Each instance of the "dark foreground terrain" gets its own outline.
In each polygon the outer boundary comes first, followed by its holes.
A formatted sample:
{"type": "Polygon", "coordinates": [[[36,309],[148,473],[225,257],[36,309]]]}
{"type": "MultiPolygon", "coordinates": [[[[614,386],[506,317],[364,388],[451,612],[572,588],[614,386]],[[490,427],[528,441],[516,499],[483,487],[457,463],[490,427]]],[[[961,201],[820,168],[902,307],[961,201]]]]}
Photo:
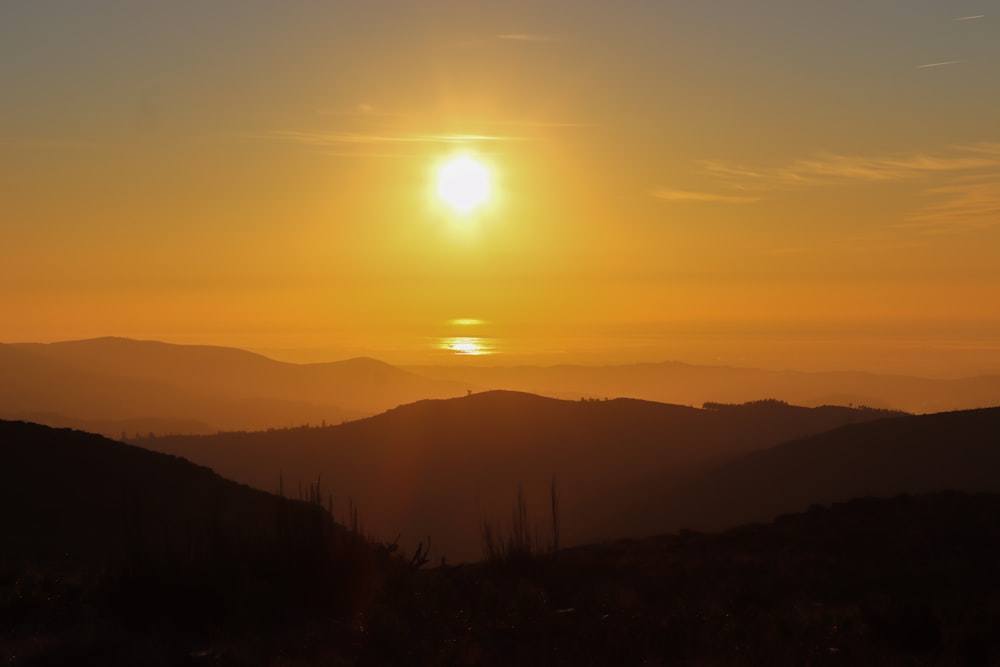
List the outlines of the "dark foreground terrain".
{"type": "Polygon", "coordinates": [[[183,604],[156,582],[140,581],[144,595],[122,595],[112,580],[66,564],[41,566],[5,564],[0,574],[0,660],[11,665],[105,664],[344,665],[984,665],[1000,663],[1000,496],[941,493],[928,496],[857,500],[715,535],[686,534],[613,543],[500,562],[416,570],[398,556],[382,562],[373,594],[348,612],[336,604],[271,607],[271,600],[234,588],[224,589],[242,598],[238,607],[203,598],[198,589],[188,587],[183,604]],[[225,612],[207,619],[200,611],[206,603],[225,612]]]}
{"type": "Polygon", "coordinates": [[[709,535],[691,532],[539,553],[531,534],[498,523],[485,562],[455,566],[425,562],[426,550],[407,553],[363,536],[354,515],[350,527],[335,525],[324,508],[318,482],[298,501],[241,487],[187,462],[87,434],[0,421],[4,532],[0,545],[0,665],[1000,665],[1000,495],[951,492],[851,500],[709,535]],[[143,483],[123,486],[123,472],[141,472],[143,483]]]}

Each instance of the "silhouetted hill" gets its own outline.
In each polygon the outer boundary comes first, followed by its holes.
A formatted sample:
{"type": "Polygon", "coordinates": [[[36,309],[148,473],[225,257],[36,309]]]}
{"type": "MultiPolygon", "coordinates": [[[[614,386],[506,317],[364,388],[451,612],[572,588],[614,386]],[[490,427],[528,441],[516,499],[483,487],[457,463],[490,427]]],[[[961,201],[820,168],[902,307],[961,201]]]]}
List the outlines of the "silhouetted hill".
{"type": "Polygon", "coordinates": [[[543,517],[553,473],[562,494],[567,539],[590,521],[572,508],[587,498],[653,474],[718,459],[846,424],[884,417],[888,413],[839,407],[802,408],[771,401],[707,410],[628,399],[605,401],[566,401],[513,392],[494,391],[448,400],[428,400],[402,406],[378,416],[331,427],[137,440],[141,446],[181,455],[257,488],[275,488],[278,469],[287,481],[314,479],[320,471],[335,500],[335,516],[351,497],[358,503],[366,527],[390,539],[401,531],[408,545],[431,535],[437,552],[454,559],[477,559],[481,553],[479,529],[483,517],[507,517],[519,483],[523,483],[531,508],[543,517]]]}
{"type": "Polygon", "coordinates": [[[588,506],[594,517],[597,535],[616,528],[624,535],[639,535],[676,530],[683,527],[705,530],[715,530],[753,521],[769,520],[778,514],[803,510],[812,503],[828,503],[858,497],[953,490],[1000,493],[1000,408],[901,417],[849,425],[737,457],[732,460],[697,470],[651,476],[643,483],[621,488],[588,506]]]}
{"type": "Polygon", "coordinates": [[[244,638],[278,630],[291,624],[289,610],[330,618],[353,618],[367,601],[380,569],[397,562],[359,533],[336,524],[319,502],[322,496],[318,482],[308,489],[309,502],[287,499],[223,479],[214,472],[184,460],[85,433],[21,422],[0,421],[0,658],[6,663],[32,665],[93,664],[192,664],[192,644],[236,633],[244,638]]]}
{"type": "Polygon", "coordinates": [[[852,404],[924,413],[984,407],[1000,404],[1000,376],[994,375],[957,379],[936,379],[862,372],[812,372],[778,371],[722,366],[694,365],[676,362],[600,366],[564,365],[537,367],[412,366],[407,368],[426,376],[464,382],[471,386],[521,391],[556,397],[629,397],[676,404],[698,405],[708,401],[741,403],[767,396],[798,405],[852,404]]]}
{"type": "Polygon", "coordinates": [[[180,345],[115,338],[45,344],[0,344],[0,417],[42,419],[55,426],[98,427],[106,435],[117,437],[123,432],[162,433],[158,426],[177,432],[211,432],[222,429],[259,429],[313,423],[336,422],[377,413],[400,404],[426,398],[457,396],[466,393],[466,384],[423,378],[371,359],[359,359],[323,364],[288,364],[233,348],[180,345]]]}
{"type": "Polygon", "coordinates": [[[234,535],[253,538],[274,533],[279,505],[274,495],[225,479],[213,471],[177,457],[154,452],[87,433],[22,422],[0,421],[0,523],[4,530],[0,550],[4,558],[91,560],[121,559],[140,541],[172,548],[223,531],[234,535]]]}

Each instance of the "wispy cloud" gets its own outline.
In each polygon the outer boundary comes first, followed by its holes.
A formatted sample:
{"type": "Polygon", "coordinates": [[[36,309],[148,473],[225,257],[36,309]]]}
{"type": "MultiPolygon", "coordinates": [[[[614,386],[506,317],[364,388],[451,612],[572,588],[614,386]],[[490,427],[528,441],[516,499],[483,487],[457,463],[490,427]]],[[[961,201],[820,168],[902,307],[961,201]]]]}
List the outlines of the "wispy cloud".
{"type": "Polygon", "coordinates": [[[404,118],[409,115],[405,113],[385,111],[367,102],[362,102],[352,108],[344,109],[330,109],[322,110],[318,113],[331,116],[361,117],[374,119],[377,118],[404,118]]]}
{"type": "Polygon", "coordinates": [[[373,134],[334,132],[317,132],[286,130],[280,130],[269,133],[270,138],[317,146],[330,146],[348,144],[366,144],[370,145],[385,144],[460,144],[519,141],[525,138],[511,136],[476,134],[423,134],[419,133],[401,134],[373,134]]]}
{"type": "Polygon", "coordinates": [[[953,65],[962,63],[967,62],[964,60],[953,60],[949,61],[946,61],[924,64],[916,66],[918,69],[939,67],[953,65]]]}
{"type": "Polygon", "coordinates": [[[924,194],[932,200],[921,210],[911,215],[897,226],[936,234],[960,231],[972,231],[997,226],[1000,222],[1000,172],[957,181],[929,189],[924,194]]]}
{"type": "Polygon", "coordinates": [[[85,149],[105,147],[106,144],[96,142],[40,137],[8,137],[0,136],[0,146],[14,148],[45,149],[85,149]]]}
{"type": "Polygon", "coordinates": [[[651,192],[652,196],[658,199],[674,202],[708,202],[731,203],[751,203],[760,201],[761,197],[718,193],[700,192],[679,190],[664,188],[659,188],[651,192]]]}
{"type": "Polygon", "coordinates": [[[986,15],[981,14],[979,15],[973,15],[954,18],[953,21],[966,21],[984,19],[986,15]]]}
{"type": "Polygon", "coordinates": [[[889,156],[871,156],[824,154],[811,158],[800,159],[775,167],[754,167],[718,160],[701,161],[701,165],[707,173],[717,176],[732,186],[753,190],[767,190],[861,182],[890,182],[919,178],[929,175],[1000,167],[1000,151],[997,144],[980,144],[973,146],[957,148],[947,153],[937,154],[918,153],[889,156]]]}
{"type": "Polygon", "coordinates": [[[592,127],[590,123],[553,121],[543,119],[505,120],[480,119],[466,124],[470,132],[423,132],[412,129],[423,127],[442,127],[441,119],[425,114],[382,109],[366,101],[352,107],[319,110],[320,115],[342,118],[341,128],[316,130],[277,129],[255,137],[276,141],[284,141],[316,147],[354,147],[351,152],[340,151],[334,154],[343,156],[388,155],[384,150],[387,145],[394,145],[405,151],[405,145],[427,145],[434,144],[457,145],[494,144],[543,140],[546,129],[592,127]],[[370,149],[381,147],[377,153],[370,149]]]}
{"type": "Polygon", "coordinates": [[[596,123],[565,121],[505,120],[503,121],[492,121],[483,124],[493,127],[510,127],[534,129],[586,128],[597,127],[596,123]]]}
{"type": "MultiPolygon", "coordinates": [[[[717,160],[704,161],[700,164],[706,174],[715,178],[721,193],[714,197],[733,197],[733,201],[751,199],[753,193],[774,192],[807,188],[889,184],[909,181],[927,184],[921,192],[917,207],[898,227],[933,233],[967,231],[1000,225],[1000,142],[983,142],[977,144],[953,147],[933,153],[919,153],[873,156],[826,154],[795,160],[776,166],[754,166],[717,160]]],[[[666,199],[700,201],[699,194],[662,190],[656,196],[666,199]]],[[[728,201],[707,198],[702,201],[728,201]]]]}
{"type": "Polygon", "coordinates": [[[566,41],[563,38],[552,35],[532,33],[506,33],[497,35],[497,39],[507,41],[537,43],[558,43],[566,41]]]}

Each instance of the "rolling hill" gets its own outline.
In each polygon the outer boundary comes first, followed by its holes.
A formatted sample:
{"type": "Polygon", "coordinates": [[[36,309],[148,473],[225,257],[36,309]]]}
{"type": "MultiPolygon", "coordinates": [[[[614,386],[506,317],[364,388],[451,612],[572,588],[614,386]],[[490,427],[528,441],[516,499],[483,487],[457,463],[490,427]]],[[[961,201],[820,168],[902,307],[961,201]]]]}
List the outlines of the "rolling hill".
{"type": "Polygon", "coordinates": [[[0,551],[5,559],[107,560],[124,558],[140,541],[172,548],[221,530],[235,536],[256,536],[273,533],[281,498],[220,477],[216,472],[180,458],[113,441],[94,434],[15,421],[0,421],[0,523],[5,527],[0,551]],[[161,543],[169,537],[170,545],[161,543]]]}
{"type": "Polygon", "coordinates": [[[778,514],[800,511],[815,503],[832,503],[859,497],[954,490],[1000,493],[1000,407],[976,410],[912,416],[852,424],[732,458],[727,461],[697,469],[648,476],[643,482],[621,487],[585,506],[593,518],[594,538],[610,530],[633,535],[653,534],[687,528],[712,531],[750,522],[770,520],[778,514]]]}
{"type": "Polygon", "coordinates": [[[438,553],[460,561],[480,557],[480,525],[482,518],[507,517],[519,484],[523,484],[530,505],[544,521],[551,478],[555,474],[565,510],[565,533],[568,540],[584,533],[591,520],[572,509],[587,499],[658,473],[714,461],[846,424],[887,417],[892,413],[839,407],[801,408],[767,400],[750,405],[709,410],[627,399],[604,401],[566,401],[513,392],[494,391],[448,400],[428,400],[406,405],[371,418],[325,428],[303,428],[266,432],[148,438],[135,441],[141,446],[178,455],[211,467],[230,478],[264,489],[276,489],[280,471],[286,484],[321,479],[334,496],[336,516],[351,497],[359,506],[367,528],[390,539],[400,532],[409,545],[430,535],[438,553]]]}
{"type": "Polygon", "coordinates": [[[380,568],[389,556],[363,536],[336,523],[316,501],[319,492],[311,488],[311,502],[291,500],[223,479],[211,470],[180,459],[85,433],[22,422],[0,421],[0,658],[9,664],[192,664],[192,651],[208,637],[254,636],[290,625],[288,610],[350,618],[366,603],[380,568]]]}
{"type": "MultiPolygon", "coordinates": [[[[287,501],[233,483],[188,462],[84,433],[0,420],[0,622],[0,658],[14,665],[257,664],[274,661],[298,665],[581,664],[993,664],[1000,653],[997,612],[1000,495],[952,492],[856,499],[714,534],[683,532],[640,540],[619,539],[514,561],[419,569],[362,545],[360,558],[344,559],[313,540],[297,541],[277,510],[297,508],[338,530],[315,505],[287,501]],[[173,530],[180,540],[155,562],[134,544],[137,533],[157,540],[173,530]],[[116,550],[125,560],[118,565],[105,559],[116,550]],[[199,550],[192,534],[207,537],[199,550]]],[[[846,471],[887,440],[891,445],[880,456],[916,455],[901,479],[919,479],[944,449],[953,454],[993,450],[995,445],[980,429],[996,426],[996,410],[868,422],[772,448],[714,467],[719,472],[764,457],[763,470],[796,449],[805,459],[842,444],[844,431],[857,443],[839,467],[820,456],[818,470],[846,471]],[[921,445],[949,432],[954,437],[943,447],[921,445]],[[948,447],[972,438],[970,446],[948,447]]],[[[989,455],[970,462],[996,478],[989,455]]],[[[779,473],[802,472],[795,456],[779,473]]],[[[944,474],[950,482],[967,480],[967,472],[944,474]]],[[[778,411],[776,403],[748,407],[778,411]]]]}

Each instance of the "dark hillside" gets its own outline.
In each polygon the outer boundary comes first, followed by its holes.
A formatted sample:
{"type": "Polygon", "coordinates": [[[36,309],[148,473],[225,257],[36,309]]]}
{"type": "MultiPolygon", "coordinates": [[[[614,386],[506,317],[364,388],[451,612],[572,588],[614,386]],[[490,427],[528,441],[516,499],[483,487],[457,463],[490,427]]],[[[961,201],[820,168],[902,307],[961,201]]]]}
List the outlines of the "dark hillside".
{"type": "Polygon", "coordinates": [[[840,501],[863,496],[890,496],[899,493],[922,493],[949,489],[980,492],[1000,492],[1000,408],[903,417],[849,425],[748,454],[696,473],[653,475],[644,483],[620,488],[609,498],[597,500],[590,508],[595,516],[611,506],[619,510],[605,515],[600,523],[605,531],[616,526],[626,534],[649,534],[682,528],[719,529],[751,521],[768,520],[777,514],[802,510],[810,504],[840,501]]]}
{"type": "Polygon", "coordinates": [[[140,534],[157,543],[168,537],[176,543],[220,529],[239,536],[252,537],[274,533],[279,505],[275,496],[220,477],[216,472],[178,457],[153,452],[88,433],[22,422],[0,421],[0,522],[4,527],[2,550],[4,558],[32,557],[37,558],[101,559],[124,557],[140,534]]]}
{"type": "MultiPolygon", "coordinates": [[[[0,661],[13,665],[334,665],[643,665],[664,664],[777,665],[988,665],[1000,662],[1000,495],[952,493],[858,499],[712,534],[687,531],[640,540],[618,540],[510,561],[419,569],[355,539],[322,539],[321,535],[350,535],[342,530],[310,532],[308,526],[333,526],[319,507],[291,502],[226,481],[190,463],[82,433],[0,421],[0,477],[5,534],[19,539],[0,543],[0,661]],[[188,531],[171,547],[163,536],[182,523],[195,534],[209,516],[208,540],[195,549],[188,531]],[[125,524],[124,553],[108,565],[109,542],[125,524]],[[136,549],[136,530],[163,546],[164,552],[136,549]],[[132,502],[121,502],[121,487],[132,502]]],[[[992,423],[988,410],[970,415],[950,415],[902,429],[889,427],[898,420],[872,423],[876,438],[951,430],[961,442],[992,423]]],[[[767,452],[825,439],[812,437],[767,452]]]]}
{"type": "MultiPolygon", "coordinates": [[[[628,399],[604,401],[564,401],[520,393],[495,391],[449,400],[423,401],[401,407],[372,418],[323,429],[298,429],[252,433],[226,433],[213,436],[142,439],[136,442],[147,448],[181,455],[257,488],[275,488],[275,470],[283,470],[286,480],[310,480],[321,472],[339,508],[351,497],[359,504],[367,527],[389,538],[400,532],[413,544],[431,534],[437,551],[451,559],[474,559],[480,556],[479,523],[486,516],[507,516],[518,484],[523,482],[530,506],[544,508],[552,474],[556,474],[566,512],[566,538],[577,543],[589,520],[573,508],[592,495],[665,471],[714,460],[851,423],[886,417],[892,413],[839,407],[801,408],[772,401],[707,410],[628,399]]],[[[601,538],[618,536],[612,531],[601,538]]]]}
{"type": "Polygon", "coordinates": [[[226,480],[210,470],[175,457],[152,452],[90,434],[20,422],[0,422],[0,660],[12,664],[189,664],[190,643],[234,633],[239,636],[286,626],[292,610],[334,618],[351,618],[370,596],[378,569],[389,556],[358,532],[337,525],[318,502],[322,494],[316,484],[309,488],[310,502],[292,501],[226,480]]]}
{"type": "Polygon", "coordinates": [[[990,665],[1000,664],[1000,572],[1000,495],[941,493],[916,496],[859,499],[781,517],[772,523],[741,526],[719,534],[682,533],[639,540],[624,540],[571,549],[518,569],[481,565],[423,572],[415,587],[372,620],[371,664],[588,665],[990,665]]]}

